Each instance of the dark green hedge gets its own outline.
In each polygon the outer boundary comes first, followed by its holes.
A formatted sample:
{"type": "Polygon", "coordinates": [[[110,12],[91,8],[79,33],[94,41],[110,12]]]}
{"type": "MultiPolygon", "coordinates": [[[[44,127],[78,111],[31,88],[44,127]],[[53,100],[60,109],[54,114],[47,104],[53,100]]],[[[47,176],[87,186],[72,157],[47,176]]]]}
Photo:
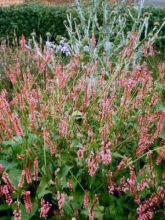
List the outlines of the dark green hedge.
{"type": "Polygon", "coordinates": [[[63,23],[65,19],[66,21],[66,16],[67,6],[53,6],[51,7],[46,5],[40,4],[26,4],[22,5],[3,8],[0,8],[0,39],[7,36],[12,37],[15,29],[17,36],[21,36],[24,33],[25,37],[29,37],[33,30],[35,30],[37,36],[41,36],[44,37],[46,36],[46,32],[50,32],[53,36],[62,35],[66,36],[66,32],[64,24],[63,23]]]}
{"type": "MultiPolygon", "coordinates": [[[[164,21],[165,23],[165,8],[155,8],[149,7],[151,8],[147,8],[143,11],[145,12],[143,13],[148,12],[152,14],[150,20],[150,24],[149,29],[151,33],[155,25],[155,23],[159,23],[161,25],[164,21]]],[[[164,53],[165,51],[165,24],[164,26],[159,34],[162,38],[160,39],[162,40],[158,39],[156,44],[158,48],[162,50],[164,53]]]]}
{"type": "MultiPolygon", "coordinates": [[[[23,33],[28,38],[34,29],[37,36],[41,35],[43,39],[46,39],[46,32],[50,32],[55,39],[57,35],[67,36],[66,30],[64,24],[64,20],[66,20],[66,15],[68,9],[75,13],[74,9],[67,6],[49,6],[42,4],[38,4],[33,3],[29,4],[25,4],[13,7],[0,8],[0,39],[1,39],[7,36],[12,39],[13,34],[14,30],[19,38],[23,33]]],[[[152,13],[152,16],[150,20],[150,31],[152,32],[153,26],[154,28],[154,23],[158,21],[158,22],[162,23],[165,18],[165,9],[153,8],[147,8],[143,11],[152,13]]],[[[161,40],[159,43],[161,48],[165,46],[165,41],[161,40]]],[[[160,34],[165,36],[165,26],[160,34]]],[[[130,20],[128,22],[128,29],[132,25],[130,20]]],[[[101,14],[100,16],[100,22],[101,20],[101,14]]]]}

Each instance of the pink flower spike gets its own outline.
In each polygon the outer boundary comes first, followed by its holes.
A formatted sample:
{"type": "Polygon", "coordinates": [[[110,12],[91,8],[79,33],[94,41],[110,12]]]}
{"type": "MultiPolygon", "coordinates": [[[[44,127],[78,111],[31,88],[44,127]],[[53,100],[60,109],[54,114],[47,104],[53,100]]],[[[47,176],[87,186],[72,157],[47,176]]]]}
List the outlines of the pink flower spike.
{"type": "Polygon", "coordinates": [[[48,216],[48,214],[52,206],[52,203],[51,205],[48,201],[47,203],[44,199],[41,199],[41,203],[40,214],[40,218],[42,218],[46,219],[48,216]]]}
{"type": "Polygon", "coordinates": [[[64,204],[65,200],[64,194],[59,192],[57,192],[57,196],[58,204],[59,209],[61,210],[64,204]]]}
{"type": "Polygon", "coordinates": [[[31,194],[30,191],[25,191],[23,194],[23,198],[25,205],[26,211],[29,215],[32,211],[32,205],[30,195],[31,194]]]}
{"type": "Polygon", "coordinates": [[[83,201],[83,208],[87,208],[88,207],[89,199],[88,193],[86,191],[83,201]]]}
{"type": "Polygon", "coordinates": [[[38,163],[38,159],[36,158],[34,161],[34,175],[33,179],[34,181],[38,181],[39,180],[38,175],[38,165],[39,167],[38,163]]]}
{"type": "Polygon", "coordinates": [[[81,160],[85,157],[84,156],[85,149],[81,147],[78,151],[77,154],[78,159],[81,160]]]}

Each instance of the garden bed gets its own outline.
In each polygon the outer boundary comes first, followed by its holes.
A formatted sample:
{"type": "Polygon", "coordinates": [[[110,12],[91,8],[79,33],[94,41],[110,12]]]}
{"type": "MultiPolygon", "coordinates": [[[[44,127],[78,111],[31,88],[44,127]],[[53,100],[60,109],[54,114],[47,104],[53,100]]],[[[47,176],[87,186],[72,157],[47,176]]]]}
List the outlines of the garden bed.
{"type": "Polygon", "coordinates": [[[125,5],[116,5],[110,12],[106,3],[100,5],[96,0],[86,8],[79,4],[76,7],[78,20],[68,14],[66,28],[68,38],[58,36],[57,42],[50,41],[50,33],[46,34],[47,39],[46,43],[38,40],[34,30],[30,42],[22,35],[19,42],[12,47],[3,42],[0,47],[0,204],[0,219],[28,220],[43,219],[60,220],[64,219],[101,220],[145,220],[158,219],[163,220],[165,215],[165,88],[165,60],[160,62],[156,59],[157,53],[154,49],[156,40],[164,24],[160,24],[151,34],[148,30],[149,14],[143,15],[141,7],[135,14],[125,5]],[[132,18],[137,15],[136,21],[128,33],[126,21],[128,14],[132,18]],[[100,11],[103,15],[102,26],[97,23],[100,11]]]}

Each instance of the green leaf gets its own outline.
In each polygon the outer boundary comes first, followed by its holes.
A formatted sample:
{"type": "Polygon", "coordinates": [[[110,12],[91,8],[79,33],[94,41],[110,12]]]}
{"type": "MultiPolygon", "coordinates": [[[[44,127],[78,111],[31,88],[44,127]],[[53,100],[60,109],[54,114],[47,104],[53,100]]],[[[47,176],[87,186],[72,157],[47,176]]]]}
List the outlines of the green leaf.
{"type": "Polygon", "coordinates": [[[116,152],[112,152],[112,157],[117,158],[122,158],[124,157],[120,154],[116,152]]]}
{"type": "Polygon", "coordinates": [[[72,195],[74,199],[73,199],[72,203],[72,207],[75,209],[80,209],[81,208],[83,203],[84,193],[82,193],[77,191],[71,194],[71,197],[72,195]]]}
{"type": "Polygon", "coordinates": [[[68,165],[64,166],[61,170],[62,171],[58,173],[58,176],[61,178],[66,177],[71,169],[74,167],[72,166],[66,166],[68,165]]]}
{"type": "Polygon", "coordinates": [[[11,207],[6,204],[2,204],[1,206],[0,204],[0,211],[2,211],[10,209],[11,207]]]}
{"type": "Polygon", "coordinates": [[[9,162],[4,160],[0,160],[0,164],[2,164],[4,169],[7,171],[8,170],[12,168],[16,167],[17,164],[13,162],[9,162]]]}
{"type": "Polygon", "coordinates": [[[104,211],[104,207],[102,206],[96,206],[94,209],[94,214],[95,218],[99,220],[103,220],[104,211]]]}
{"type": "Polygon", "coordinates": [[[8,173],[10,179],[12,183],[16,186],[18,185],[21,173],[21,171],[17,169],[10,169],[8,173]]]}
{"type": "Polygon", "coordinates": [[[23,205],[21,206],[22,218],[24,220],[29,220],[29,216],[26,212],[25,206],[23,205]]]}
{"type": "Polygon", "coordinates": [[[47,194],[51,193],[51,191],[46,188],[48,188],[48,184],[47,184],[46,180],[42,179],[38,187],[37,192],[38,198],[40,199],[46,195],[47,194]]]}
{"type": "Polygon", "coordinates": [[[64,204],[63,211],[65,216],[69,217],[73,217],[74,213],[73,214],[73,210],[70,205],[70,202],[66,200],[64,204]]]}
{"type": "Polygon", "coordinates": [[[11,217],[10,217],[4,216],[6,217],[0,217],[0,220],[11,220],[11,217]]]}
{"type": "Polygon", "coordinates": [[[19,136],[15,136],[14,139],[13,141],[13,139],[3,142],[4,147],[5,146],[8,146],[17,147],[23,144],[23,138],[19,136]]]}

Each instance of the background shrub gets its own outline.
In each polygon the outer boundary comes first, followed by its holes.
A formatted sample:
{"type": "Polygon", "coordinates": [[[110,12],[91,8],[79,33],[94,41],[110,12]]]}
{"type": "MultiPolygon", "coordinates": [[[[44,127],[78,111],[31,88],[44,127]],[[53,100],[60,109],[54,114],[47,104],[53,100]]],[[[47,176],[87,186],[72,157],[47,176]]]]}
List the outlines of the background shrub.
{"type": "MultiPolygon", "coordinates": [[[[165,8],[155,8],[149,7],[151,8],[147,8],[144,10],[144,14],[146,12],[153,14],[152,15],[150,19],[150,24],[149,29],[151,33],[152,33],[154,26],[158,24],[158,25],[164,22],[165,20],[165,8]]],[[[165,46],[164,48],[165,42],[165,26],[164,26],[160,33],[161,39],[158,39],[156,43],[157,47],[163,52],[165,52],[165,46]]]]}
{"type": "MultiPolygon", "coordinates": [[[[68,10],[76,16],[75,8],[67,5],[57,6],[50,6],[42,4],[32,3],[22,5],[0,8],[0,40],[7,37],[13,40],[14,30],[19,38],[23,33],[27,39],[30,35],[34,29],[38,37],[41,36],[45,41],[46,37],[46,32],[50,32],[55,39],[57,35],[67,36],[67,32],[65,28],[64,21],[67,20],[67,12],[68,10]]],[[[160,8],[145,8],[143,13],[147,12],[152,13],[150,20],[150,25],[149,29],[151,34],[156,22],[161,23],[165,20],[165,10],[160,8]]],[[[164,45],[165,41],[163,37],[162,39],[158,41],[157,46],[163,50],[164,50],[164,45]]],[[[133,23],[134,22],[128,18],[128,32],[133,23]]],[[[161,31],[160,35],[164,37],[165,35],[165,26],[161,31]]],[[[99,22],[102,22],[101,14],[99,22]]]]}
{"type": "Polygon", "coordinates": [[[9,39],[13,37],[14,30],[19,38],[23,33],[28,38],[34,29],[37,35],[38,36],[42,36],[43,38],[46,37],[46,32],[50,32],[53,36],[61,35],[65,36],[66,34],[65,27],[63,23],[66,18],[66,16],[67,6],[50,6],[52,7],[42,4],[22,4],[24,5],[15,6],[4,8],[0,8],[0,37],[1,39],[9,35],[9,39]]]}

